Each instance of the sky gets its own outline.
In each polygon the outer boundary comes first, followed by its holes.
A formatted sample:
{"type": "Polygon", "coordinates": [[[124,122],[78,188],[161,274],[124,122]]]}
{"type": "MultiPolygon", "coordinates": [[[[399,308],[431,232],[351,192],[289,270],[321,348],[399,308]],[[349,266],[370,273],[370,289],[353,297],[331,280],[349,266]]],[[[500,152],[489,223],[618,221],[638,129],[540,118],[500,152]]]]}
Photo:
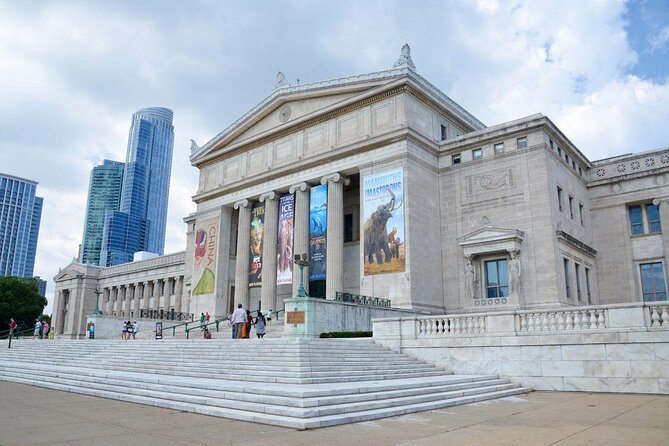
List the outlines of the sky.
{"type": "Polygon", "coordinates": [[[81,242],[90,170],[105,158],[124,161],[132,113],[146,106],[165,106],[174,110],[175,140],[166,237],[166,252],[185,250],[185,216],[196,209],[190,198],[196,190],[198,173],[188,162],[190,138],[201,146],[272,92],[278,70],[292,83],[316,81],[388,69],[396,60],[404,43],[410,43],[417,72],[489,126],[537,113],[547,114],[590,160],[669,146],[669,0],[450,1],[248,0],[168,0],[62,1],[0,0],[0,172],[39,181],[38,194],[45,199],[34,274],[48,279],[49,313],[53,299],[53,277],[75,257],[81,242]]]}

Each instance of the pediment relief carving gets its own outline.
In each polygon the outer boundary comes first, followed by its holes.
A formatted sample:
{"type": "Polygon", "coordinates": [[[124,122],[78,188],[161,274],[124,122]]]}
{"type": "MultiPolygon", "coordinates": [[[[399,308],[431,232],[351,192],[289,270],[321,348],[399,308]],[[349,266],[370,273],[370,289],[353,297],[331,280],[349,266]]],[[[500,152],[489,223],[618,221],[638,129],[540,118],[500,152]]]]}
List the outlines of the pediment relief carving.
{"type": "Polygon", "coordinates": [[[483,227],[458,238],[458,245],[463,248],[465,257],[469,258],[474,256],[498,252],[520,252],[521,246],[524,236],[524,232],[517,229],[511,229],[488,227],[483,227]]]}

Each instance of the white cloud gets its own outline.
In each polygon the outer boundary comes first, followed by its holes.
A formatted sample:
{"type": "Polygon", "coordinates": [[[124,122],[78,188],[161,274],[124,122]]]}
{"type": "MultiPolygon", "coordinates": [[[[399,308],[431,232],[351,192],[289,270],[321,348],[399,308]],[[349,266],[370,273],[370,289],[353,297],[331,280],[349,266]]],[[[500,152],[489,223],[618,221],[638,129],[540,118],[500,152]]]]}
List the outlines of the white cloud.
{"type": "Polygon", "coordinates": [[[669,24],[660,30],[657,35],[649,37],[649,43],[651,52],[653,52],[664,47],[669,41],[669,24]]]}
{"type": "MultiPolygon", "coordinates": [[[[131,116],[139,108],[157,105],[174,109],[175,140],[166,243],[166,252],[184,249],[185,234],[182,217],[195,208],[190,198],[196,189],[197,173],[187,162],[191,137],[201,145],[271,92],[277,70],[283,71],[290,80],[312,81],[390,68],[404,43],[410,43],[417,71],[490,126],[538,112],[549,115],[589,158],[597,158],[668,145],[669,133],[663,120],[668,114],[667,81],[653,82],[626,75],[638,60],[626,37],[623,1],[433,1],[276,1],[196,2],[162,1],[73,2],[51,1],[0,2],[0,136],[1,170],[37,180],[45,202],[35,273],[50,278],[75,255],[81,236],[90,169],[104,158],[124,159],[131,116]]],[[[653,41],[657,48],[667,44],[667,28],[653,41]]]]}

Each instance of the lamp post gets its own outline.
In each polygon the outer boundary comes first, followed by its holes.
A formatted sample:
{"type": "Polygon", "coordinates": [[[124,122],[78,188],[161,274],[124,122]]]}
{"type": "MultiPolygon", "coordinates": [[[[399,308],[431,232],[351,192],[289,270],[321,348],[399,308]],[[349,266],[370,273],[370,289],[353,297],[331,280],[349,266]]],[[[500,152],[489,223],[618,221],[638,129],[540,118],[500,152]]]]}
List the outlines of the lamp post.
{"type": "Polygon", "coordinates": [[[99,297],[102,292],[101,292],[99,287],[96,287],[95,291],[96,297],[96,305],[94,310],[92,314],[94,316],[98,316],[102,315],[102,314],[99,308],[99,297]]]}
{"type": "Polygon", "coordinates": [[[308,296],[304,287],[303,276],[303,271],[305,267],[309,265],[308,257],[306,253],[298,254],[294,255],[294,263],[299,267],[300,271],[300,282],[296,297],[304,298],[308,296]]]}

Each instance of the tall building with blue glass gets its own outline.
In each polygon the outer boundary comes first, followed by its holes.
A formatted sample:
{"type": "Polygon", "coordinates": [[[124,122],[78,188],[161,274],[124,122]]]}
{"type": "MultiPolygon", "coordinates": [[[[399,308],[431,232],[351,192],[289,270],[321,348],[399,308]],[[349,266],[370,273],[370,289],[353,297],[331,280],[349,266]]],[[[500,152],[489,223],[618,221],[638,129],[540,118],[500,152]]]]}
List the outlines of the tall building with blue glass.
{"type": "Polygon", "coordinates": [[[132,261],[135,252],[146,251],[163,255],[174,136],[172,110],[160,107],[152,107],[139,110],[133,117],[129,135],[128,145],[119,210],[106,212],[100,257],[100,266],[110,266],[132,261]]]}
{"type": "Polygon", "coordinates": [[[106,211],[118,211],[120,207],[121,196],[125,164],[117,161],[104,160],[102,165],[94,167],[91,172],[82,245],[81,262],[87,264],[100,265],[100,259],[106,211]]]}
{"type": "Polygon", "coordinates": [[[22,178],[0,173],[0,276],[32,277],[33,273],[43,204],[43,198],[36,196],[37,182],[22,178]]]}

